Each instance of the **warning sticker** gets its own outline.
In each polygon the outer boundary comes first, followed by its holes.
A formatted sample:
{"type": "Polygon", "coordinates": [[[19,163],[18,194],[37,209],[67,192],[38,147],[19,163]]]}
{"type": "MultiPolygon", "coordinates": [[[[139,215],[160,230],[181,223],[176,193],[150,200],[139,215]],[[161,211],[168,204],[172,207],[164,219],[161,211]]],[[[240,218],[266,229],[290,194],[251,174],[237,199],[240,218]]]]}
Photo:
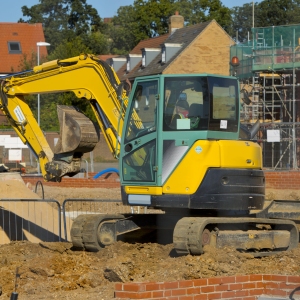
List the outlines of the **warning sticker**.
{"type": "Polygon", "coordinates": [[[20,107],[18,105],[14,110],[14,112],[19,122],[22,123],[25,119],[25,117],[20,107]]]}

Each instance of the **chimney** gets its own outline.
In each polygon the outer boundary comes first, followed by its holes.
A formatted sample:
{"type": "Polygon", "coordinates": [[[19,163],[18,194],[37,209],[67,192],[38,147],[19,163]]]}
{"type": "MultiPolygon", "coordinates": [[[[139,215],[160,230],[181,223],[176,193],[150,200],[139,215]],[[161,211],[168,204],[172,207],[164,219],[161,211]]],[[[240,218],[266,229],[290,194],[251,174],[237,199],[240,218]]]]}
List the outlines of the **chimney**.
{"type": "Polygon", "coordinates": [[[169,18],[169,33],[171,34],[176,30],[184,27],[184,17],[180,15],[178,11],[176,11],[174,15],[169,18]]]}

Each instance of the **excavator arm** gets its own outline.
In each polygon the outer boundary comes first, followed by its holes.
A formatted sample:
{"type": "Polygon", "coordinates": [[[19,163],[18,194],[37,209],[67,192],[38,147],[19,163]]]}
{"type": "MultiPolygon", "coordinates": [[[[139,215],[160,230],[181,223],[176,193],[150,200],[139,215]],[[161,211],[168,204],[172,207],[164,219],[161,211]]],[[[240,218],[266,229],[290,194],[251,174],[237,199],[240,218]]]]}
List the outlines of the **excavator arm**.
{"type": "Polygon", "coordinates": [[[126,92],[112,68],[95,56],[83,54],[69,59],[51,61],[35,67],[31,71],[10,75],[1,80],[0,97],[0,108],[21,139],[38,157],[44,179],[48,181],[60,181],[63,176],[68,175],[72,176],[80,171],[80,163],[83,153],[92,151],[99,139],[99,134],[94,125],[88,118],[74,107],[64,106],[58,106],[58,116],[60,124],[60,138],[53,152],[48,144],[42,131],[24,97],[25,95],[51,93],[72,92],[79,98],[88,100],[98,122],[99,126],[114,157],[118,158],[119,152],[119,145],[125,113],[128,102],[126,92]]]}

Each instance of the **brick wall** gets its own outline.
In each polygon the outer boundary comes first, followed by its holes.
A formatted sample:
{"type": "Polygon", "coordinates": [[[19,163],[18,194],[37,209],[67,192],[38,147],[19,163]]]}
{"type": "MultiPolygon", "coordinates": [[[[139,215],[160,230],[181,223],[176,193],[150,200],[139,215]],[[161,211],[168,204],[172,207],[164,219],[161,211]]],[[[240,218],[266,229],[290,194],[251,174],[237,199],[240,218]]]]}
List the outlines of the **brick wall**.
{"type": "Polygon", "coordinates": [[[134,283],[117,283],[115,286],[115,298],[122,299],[146,299],[191,300],[226,299],[231,300],[235,299],[244,300],[257,300],[259,296],[264,295],[282,297],[292,299],[300,297],[300,276],[272,275],[242,275],[235,276],[211,278],[169,282],[134,283]]]}
{"type": "Polygon", "coordinates": [[[265,171],[266,184],[266,188],[283,189],[296,189],[298,190],[300,186],[300,172],[298,171],[282,171],[278,172],[270,171],[265,171]]]}
{"type": "Polygon", "coordinates": [[[41,176],[22,175],[22,178],[25,183],[31,183],[34,187],[38,181],[41,181],[43,185],[57,187],[63,187],[86,188],[116,188],[120,187],[120,182],[118,174],[114,173],[107,173],[96,179],[93,179],[93,176],[97,173],[89,173],[89,178],[75,178],[63,177],[61,182],[45,182],[41,176]]]}
{"type": "MultiPolygon", "coordinates": [[[[114,188],[120,187],[119,176],[115,173],[108,173],[103,175],[97,179],[93,179],[93,176],[97,173],[89,173],[89,178],[73,178],[63,177],[61,183],[48,182],[44,182],[41,177],[26,175],[22,176],[25,183],[29,182],[34,185],[35,185],[37,181],[42,180],[43,184],[48,186],[67,187],[86,187],[95,188],[99,187],[114,188]]],[[[285,171],[279,172],[269,171],[265,171],[266,183],[266,188],[283,189],[299,189],[300,183],[300,172],[294,171],[285,171]]]]}

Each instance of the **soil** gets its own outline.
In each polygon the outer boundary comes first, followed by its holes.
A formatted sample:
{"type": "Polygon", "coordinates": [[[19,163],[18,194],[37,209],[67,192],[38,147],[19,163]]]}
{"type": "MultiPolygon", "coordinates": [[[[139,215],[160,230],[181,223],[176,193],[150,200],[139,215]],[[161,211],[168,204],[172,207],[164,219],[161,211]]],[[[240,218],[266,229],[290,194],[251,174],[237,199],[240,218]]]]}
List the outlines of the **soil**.
{"type": "MultiPolygon", "coordinates": [[[[179,257],[174,253],[172,244],[163,245],[155,243],[127,243],[119,241],[96,253],[79,251],[72,248],[71,243],[48,243],[44,242],[36,243],[18,241],[0,246],[0,299],[8,299],[15,288],[21,300],[42,299],[68,299],[72,300],[91,299],[114,299],[114,286],[116,282],[138,282],[171,281],[243,274],[263,274],[300,275],[300,247],[288,252],[261,258],[254,258],[251,254],[238,252],[231,248],[215,249],[208,246],[204,247],[204,254],[200,256],[183,256],[179,257]]],[[[44,186],[44,197],[55,199],[61,202],[66,198],[87,198],[120,199],[120,189],[85,189],[56,188],[44,186]]],[[[22,195],[28,192],[28,198],[34,194],[40,197],[41,189],[34,193],[29,189],[15,182],[0,183],[1,198],[14,198],[19,189],[23,191],[22,195]],[[8,185],[14,186],[13,191],[8,185]]],[[[267,190],[267,199],[300,200],[300,191],[291,191],[267,190]]]]}

